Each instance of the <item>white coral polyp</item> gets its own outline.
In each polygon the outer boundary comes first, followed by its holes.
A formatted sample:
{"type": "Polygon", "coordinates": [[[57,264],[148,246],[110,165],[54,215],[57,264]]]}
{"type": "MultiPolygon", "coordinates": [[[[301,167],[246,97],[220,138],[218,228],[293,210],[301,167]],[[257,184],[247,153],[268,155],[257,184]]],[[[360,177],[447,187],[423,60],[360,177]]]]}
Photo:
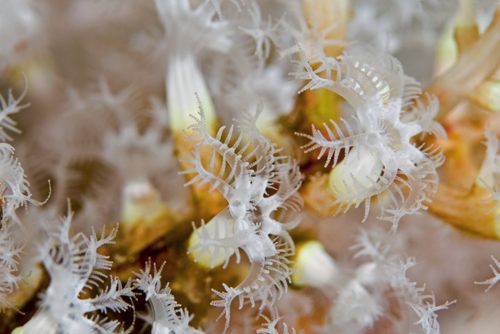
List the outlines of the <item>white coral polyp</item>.
{"type": "Polygon", "coordinates": [[[225,286],[225,292],[213,291],[221,298],[211,304],[223,308],[226,319],[225,333],[228,327],[230,316],[230,307],[234,299],[238,299],[241,307],[247,303],[255,307],[258,303],[260,311],[271,309],[287,288],[291,273],[289,257],[293,254],[294,244],[288,232],[298,224],[299,220],[285,217],[286,210],[299,211],[303,205],[297,191],[301,184],[302,177],[295,161],[281,154],[281,150],[259,133],[255,124],[261,109],[253,116],[245,115],[241,123],[228,129],[221,127],[215,137],[211,136],[202,111],[191,128],[195,145],[189,168],[182,173],[195,176],[186,184],[211,185],[210,190],[218,190],[228,203],[227,208],[210,221],[196,230],[190,240],[190,251],[196,260],[208,266],[224,263],[227,265],[230,257],[235,254],[237,263],[240,261],[240,251],[244,252],[253,265],[246,279],[236,287],[225,286]]]}
{"type": "Polygon", "coordinates": [[[440,329],[437,312],[448,308],[454,301],[436,305],[434,294],[425,293],[425,287],[421,287],[408,278],[407,271],[416,264],[414,259],[401,257],[396,250],[395,239],[388,235],[383,230],[376,230],[362,231],[357,243],[351,248],[357,250],[354,258],[365,258],[369,260],[359,267],[349,282],[341,288],[338,297],[330,311],[331,325],[335,332],[358,333],[364,333],[380,319],[390,313],[389,308],[399,307],[398,316],[392,320],[392,325],[401,329],[397,332],[413,333],[440,334],[440,329]]]}
{"type": "Polygon", "coordinates": [[[12,119],[12,115],[17,113],[28,106],[27,104],[21,104],[21,101],[24,97],[26,93],[26,89],[19,97],[15,98],[10,90],[7,99],[0,95],[0,141],[8,141],[13,140],[7,132],[8,131],[16,133],[20,133],[20,130],[16,128],[17,123],[12,119]]]}
{"type": "Polygon", "coordinates": [[[105,272],[111,269],[112,263],[107,256],[98,253],[98,249],[103,246],[112,243],[116,233],[116,228],[107,236],[103,232],[99,239],[95,234],[89,237],[81,233],[70,237],[69,231],[72,217],[70,213],[55,232],[51,236],[46,245],[41,247],[41,260],[50,277],[50,283],[42,298],[41,306],[36,314],[23,326],[16,331],[25,334],[48,333],[117,333],[120,326],[119,322],[95,315],[97,311],[104,313],[109,310],[117,312],[124,311],[131,306],[126,299],[134,297],[130,282],[123,286],[118,278],[109,278],[109,285],[103,289],[94,297],[82,298],[90,289],[99,287],[109,276],[105,272]]]}
{"type": "Polygon", "coordinates": [[[18,222],[17,216],[15,214],[15,210],[20,206],[24,205],[28,202],[36,203],[31,198],[31,194],[29,190],[29,184],[25,175],[24,170],[19,162],[14,156],[14,147],[2,141],[12,140],[8,132],[20,133],[16,126],[16,122],[10,117],[18,112],[27,106],[27,104],[20,104],[26,93],[26,89],[18,98],[15,98],[10,90],[7,99],[0,95],[0,142],[0,171],[0,203],[2,211],[2,216],[7,220],[11,219],[18,222]]]}
{"type": "Polygon", "coordinates": [[[172,128],[178,132],[186,129],[190,122],[188,115],[197,111],[198,105],[197,96],[208,116],[210,122],[215,122],[215,110],[204,78],[201,70],[198,57],[205,51],[225,52],[230,48],[231,42],[228,36],[227,22],[215,18],[216,14],[215,8],[210,1],[205,1],[193,9],[189,0],[155,0],[156,8],[165,30],[165,42],[168,50],[166,76],[166,90],[169,115],[172,128]]]}
{"type": "Polygon", "coordinates": [[[210,119],[212,129],[215,124],[215,109],[202,73],[193,54],[186,54],[181,56],[176,56],[169,60],[166,79],[167,99],[167,106],[170,118],[170,123],[174,131],[186,130],[191,121],[187,115],[191,112],[195,112],[200,102],[210,119]]]}
{"type": "Polygon", "coordinates": [[[324,129],[312,128],[312,134],[298,134],[310,140],[304,147],[305,152],[319,150],[318,159],[326,157],[325,167],[332,165],[329,184],[341,211],[365,202],[365,220],[370,207],[370,200],[375,197],[381,197],[381,219],[392,222],[396,227],[400,218],[406,214],[411,214],[425,207],[425,201],[434,193],[437,180],[436,168],[442,163],[443,159],[438,148],[418,146],[414,139],[428,133],[445,136],[444,128],[432,119],[438,111],[437,100],[427,95],[427,103],[422,103],[420,87],[413,79],[405,76],[399,62],[391,56],[377,53],[369,49],[360,48],[347,52],[339,58],[311,59],[303,63],[305,70],[297,75],[301,78],[309,81],[303,89],[326,88],[342,96],[350,105],[339,122],[331,121],[331,125],[324,123],[324,129]],[[316,71],[311,68],[310,61],[317,64],[316,71]]]}
{"type": "Polygon", "coordinates": [[[192,167],[182,173],[197,175],[186,184],[211,184],[211,190],[217,189],[225,198],[228,204],[227,208],[206,225],[202,226],[197,233],[198,243],[191,248],[195,253],[202,253],[196,248],[208,250],[218,248],[226,254],[236,253],[239,261],[239,249],[243,250],[252,262],[262,262],[265,258],[278,253],[271,236],[279,236],[294,246],[287,231],[294,227],[294,223],[284,224],[275,219],[278,209],[300,209],[301,201],[296,193],[302,179],[297,165],[293,160],[281,155],[278,148],[259,133],[255,125],[256,117],[250,120],[251,124],[240,124],[238,131],[232,125],[227,132],[222,126],[215,137],[210,136],[203,113],[200,112],[196,123],[192,128],[197,143],[190,163],[192,167]],[[203,152],[209,150],[209,163],[204,162],[203,152]],[[227,221],[233,222],[228,226],[227,221]]]}
{"type": "Polygon", "coordinates": [[[27,180],[22,167],[18,160],[13,156],[14,149],[11,145],[4,143],[0,143],[0,195],[2,199],[2,207],[3,217],[17,221],[18,220],[15,212],[17,208],[31,201],[31,194],[29,190],[29,184],[27,180]]]}
{"type": "Polygon", "coordinates": [[[305,58],[314,57],[326,57],[326,50],[334,46],[341,46],[346,43],[342,39],[342,29],[343,21],[348,17],[349,5],[348,1],[332,1],[316,0],[314,1],[286,1],[287,11],[292,19],[283,20],[282,24],[284,29],[290,34],[294,41],[294,45],[287,47],[283,47],[280,51],[282,57],[303,53],[305,58]]]}
{"type": "Polygon", "coordinates": [[[11,226],[7,221],[0,223],[0,312],[4,308],[13,306],[8,297],[18,288],[18,281],[22,278],[19,274],[19,265],[20,255],[22,248],[13,240],[11,226]]]}
{"type": "Polygon", "coordinates": [[[145,300],[149,303],[150,307],[152,326],[151,334],[168,334],[172,333],[185,334],[202,334],[204,333],[189,326],[192,316],[188,313],[187,309],[182,309],[173,296],[168,285],[162,288],[161,283],[161,274],[164,264],[157,270],[156,265],[154,265],[153,273],[151,270],[151,263],[147,262],[144,270],[136,275],[135,286],[145,294],[145,300]]]}

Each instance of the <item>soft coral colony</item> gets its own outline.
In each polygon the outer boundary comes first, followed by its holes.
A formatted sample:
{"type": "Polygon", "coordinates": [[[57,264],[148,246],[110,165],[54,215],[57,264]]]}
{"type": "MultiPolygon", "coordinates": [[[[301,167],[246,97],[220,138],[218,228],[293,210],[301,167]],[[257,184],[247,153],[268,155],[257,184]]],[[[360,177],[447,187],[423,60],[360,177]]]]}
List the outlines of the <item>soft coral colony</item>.
{"type": "MultiPolygon", "coordinates": [[[[72,1],[68,3],[5,0],[0,13],[0,173],[0,330],[15,333],[308,333],[441,333],[438,313],[445,317],[448,329],[460,314],[453,311],[461,307],[458,280],[444,273],[429,275],[408,252],[432,268],[433,255],[422,249],[443,250],[428,244],[428,232],[463,243],[447,246],[449,254],[479,244],[475,258],[486,264],[491,255],[493,277],[464,268],[463,281],[469,279],[468,291],[482,284],[489,290],[500,280],[498,256],[482,246],[500,237],[500,175],[498,81],[500,66],[500,13],[496,1],[463,1],[231,0],[72,1]],[[434,293],[414,277],[455,282],[434,293]]],[[[449,258],[449,264],[458,265],[460,259],[449,258]]]]}

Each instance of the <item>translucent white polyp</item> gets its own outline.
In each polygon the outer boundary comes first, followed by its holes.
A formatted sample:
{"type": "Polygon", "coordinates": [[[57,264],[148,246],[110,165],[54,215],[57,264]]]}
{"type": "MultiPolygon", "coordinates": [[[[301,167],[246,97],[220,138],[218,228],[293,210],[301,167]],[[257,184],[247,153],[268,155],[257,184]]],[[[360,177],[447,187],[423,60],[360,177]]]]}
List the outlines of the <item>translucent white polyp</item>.
{"type": "Polygon", "coordinates": [[[227,207],[215,216],[206,224],[193,232],[189,240],[189,252],[191,256],[196,262],[205,267],[210,268],[222,265],[234,252],[234,248],[224,248],[212,246],[205,247],[208,240],[204,239],[203,236],[207,236],[211,239],[215,239],[230,238],[234,236],[234,220],[230,214],[229,210],[227,207]],[[204,229],[201,232],[202,237],[201,241],[199,235],[200,229],[204,229]]]}
{"type": "Polygon", "coordinates": [[[346,197],[353,193],[358,193],[363,189],[370,188],[375,185],[382,172],[383,165],[376,153],[363,145],[360,145],[353,148],[345,158],[345,159],[338,164],[331,170],[329,177],[329,187],[333,194],[340,200],[346,197]]]}
{"type": "Polygon", "coordinates": [[[362,329],[372,326],[375,321],[381,315],[382,310],[375,296],[369,293],[369,291],[361,284],[357,280],[353,280],[342,288],[335,304],[331,310],[330,315],[333,320],[338,327],[344,329],[343,333],[360,333],[362,329]]]}
{"type": "Polygon", "coordinates": [[[321,243],[316,241],[309,241],[301,246],[298,250],[297,258],[294,272],[292,278],[294,284],[301,286],[305,285],[314,287],[323,288],[334,285],[340,279],[340,273],[334,261],[326,251],[321,243]]]}
{"type": "Polygon", "coordinates": [[[135,180],[137,181],[128,182],[125,186],[122,196],[122,210],[121,215],[123,223],[132,222],[137,220],[146,218],[156,213],[161,204],[161,198],[159,192],[146,180],[135,180]]]}
{"type": "Polygon", "coordinates": [[[167,101],[171,127],[175,133],[186,129],[194,121],[189,115],[196,115],[201,107],[205,115],[207,121],[207,125],[211,128],[215,125],[215,112],[214,107],[202,74],[194,56],[190,54],[183,54],[185,55],[172,57],[168,64],[166,85],[167,101]]]}

